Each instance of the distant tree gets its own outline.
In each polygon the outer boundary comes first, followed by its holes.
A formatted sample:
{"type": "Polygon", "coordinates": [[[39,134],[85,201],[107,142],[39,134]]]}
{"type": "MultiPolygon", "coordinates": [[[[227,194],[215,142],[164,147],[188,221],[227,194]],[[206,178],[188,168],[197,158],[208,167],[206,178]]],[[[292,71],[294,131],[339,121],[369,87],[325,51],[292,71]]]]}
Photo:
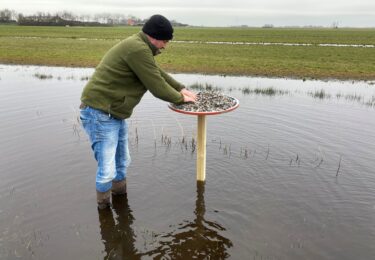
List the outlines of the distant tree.
{"type": "Polygon", "coordinates": [[[112,15],[109,13],[99,13],[94,15],[94,21],[105,24],[113,24],[113,22],[112,15]]]}
{"type": "MultiPolygon", "coordinates": [[[[21,13],[17,14],[16,12],[12,10],[5,9],[0,11],[0,23],[8,23],[10,21],[19,25],[51,26],[102,26],[125,25],[140,25],[144,24],[146,20],[141,19],[132,15],[127,15],[119,13],[101,13],[93,15],[77,15],[72,13],[68,11],[63,11],[53,14],[46,12],[41,12],[39,11],[32,15],[26,16],[21,13]]],[[[185,24],[181,24],[176,21],[172,21],[173,24],[177,26],[188,26],[185,24]]]]}
{"type": "Polygon", "coordinates": [[[7,23],[14,22],[16,18],[17,15],[15,11],[14,10],[4,9],[2,10],[0,10],[0,22],[3,23],[7,23]]]}
{"type": "Polygon", "coordinates": [[[63,12],[57,14],[63,19],[66,20],[74,21],[77,20],[76,16],[72,13],[68,11],[61,11],[63,12]]]}
{"type": "Polygon", "coordinates": [[[19,13],[17,17],[17,22],[19,22],[23,21],[24,17],[25,16],[21,13],[19,13]]]}
{"type": "Polygon", "coordinates": [[[272,28],[275,26],[272,24],[265,24],[265,26],[264,24],[262,28],[272,28]]]}
{"type": "Polygon", "coordinates": [[[111,15],[113,22],[113,24],[118,24],[116,25],[122,24],[126,24],[127,19],[125,15],[124,14],[116,13],[111,15]]]}

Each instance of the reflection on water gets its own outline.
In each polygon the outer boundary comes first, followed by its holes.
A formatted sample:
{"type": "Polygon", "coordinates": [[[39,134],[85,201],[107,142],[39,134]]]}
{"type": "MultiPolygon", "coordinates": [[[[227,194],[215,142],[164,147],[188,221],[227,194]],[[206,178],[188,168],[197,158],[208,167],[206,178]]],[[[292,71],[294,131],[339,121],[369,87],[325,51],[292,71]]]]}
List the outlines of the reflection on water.
{"type": "Polygon", "coordinates": [[[197,181],[197,188],[196,206],[194,211],[195,219],[191,221],[185,220],[178,224],[178,229],[170,232],[152,235],[160,245],[146,252],[139,253],[135,247],[136,235],[132,228],[132,225],[135,219],[131,210],[126,196],[112,196],[113,209],[99,210],[99,219],[102,238],[105,249],[105,255],[104,259],[139,259],[143,256],[148,256],[154,259],[224,259],[229,257],[227,249],[233,246],[232,242],[221,234],[225,229],[219,223],[205,219],[205,203],[204,199],[205,183],[197,181]],[[113,213],[117,214],[115,218],[113,213]]]}
{"type": "Polygon", "coordinates": [[[98,210],[101,234],[105,249],[105,255],[104,259],[140,259],[140,257],[137,253],[134,243],[136,239],[135,234],[131,226],[132,226],[134,219],[132,212],[129,206],[127,196],[125,195],[119,195],[117,196],[112,196],[113,211],[109,208],[102,210],[98,210]],[[116,216],[114,219],[114,212],[116,216]]]}
{"type": "Polygon", "coordinates": [[[226,230],[219,223],[211,221],[205,219],[205,204],[204,197],[205,183],[197,181],[197,194],[195,212],[195,219],[191,221],[186,220],[179,224],[179,228],[171,232],[165,234],[161,234],[160,246],[155,249],[143,254],[144,255],[152,256],[155,259],[164,259],[163,257],[168,256],[168,259],[224,259],[230,256],[226,250],[234,245],[232,243],[228,238],[219,233],[226,230]]]}

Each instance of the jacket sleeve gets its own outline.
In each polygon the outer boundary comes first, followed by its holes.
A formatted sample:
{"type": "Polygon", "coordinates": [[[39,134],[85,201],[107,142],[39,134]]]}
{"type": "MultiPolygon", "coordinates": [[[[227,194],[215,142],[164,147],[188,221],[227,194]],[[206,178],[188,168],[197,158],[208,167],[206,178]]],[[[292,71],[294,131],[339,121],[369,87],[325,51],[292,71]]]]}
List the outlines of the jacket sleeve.
{"type": "Polygon", "coordinates": [[[183,102],[183,95],[177,90],[171,86],[163,76],[159,68],[156,64],[151,52],[144,49],[142,49],[135,52],[129,53],[126,58],[126,62],[131,69],[136,75],[145,87],[156,97],[165,101],[175,103],[179,103],[183,102]]]}
{"type": "Polygon", "coordinates": [[[177,81],[167,73],[161,68],[158,66],[159,69],[162,77],[166,80],[166,82],[170,85],[175,89],[180,92],[185,86],[179,82],[177,81]]]}

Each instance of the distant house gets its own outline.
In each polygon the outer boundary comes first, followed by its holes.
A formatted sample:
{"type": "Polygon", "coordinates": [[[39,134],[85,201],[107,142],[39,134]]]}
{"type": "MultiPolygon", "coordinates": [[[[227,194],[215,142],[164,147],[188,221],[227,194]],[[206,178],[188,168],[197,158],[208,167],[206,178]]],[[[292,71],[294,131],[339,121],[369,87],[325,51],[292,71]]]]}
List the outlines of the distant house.
{"type": "Polygon", "coordinates": [[[272,28],[275,26],[272,24],[265,24],[265,25],[261,27],[263,28],[272,28]]]}
{"type": "Polygon", "coordinates": [[[129,18],[127,21],[127,25],[132,26],[134,26],[136,23],[137,22],[133,19],[129,18]]]}

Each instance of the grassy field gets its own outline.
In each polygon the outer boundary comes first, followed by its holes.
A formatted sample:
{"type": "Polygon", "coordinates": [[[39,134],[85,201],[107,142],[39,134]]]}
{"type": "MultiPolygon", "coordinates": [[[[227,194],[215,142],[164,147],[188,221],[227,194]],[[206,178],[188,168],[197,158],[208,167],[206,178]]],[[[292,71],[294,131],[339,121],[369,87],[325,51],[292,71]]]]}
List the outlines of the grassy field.
{"type": "MultiPolygon", "coordinates": [[[[375,48],[341,47],[323,47],[316,45],[321,43],[342,44],[354,44],[358,45],[375,44],[375,30],[371,29],[279,29],[241,28],[175,28],[175,41],[198,41],[202,43],[171,42],[162,55],[157,56],[158,63],[167,70],[173,72],[187,72],[232,75],[252,75],[278,77],[316,78],[356,79],[371,80],[375,79],[375,48]],[[203,42],[217,42],[225,42],[309,43],[313,46],[252,45],[208,44],[203,42]]],[[[105,52],[112,46],[121,40],[139,31],[140,27],[111,27],[107,28],[57,27],[0,26],[0,63],[92,67],[96,66],[105,52]]]]}

